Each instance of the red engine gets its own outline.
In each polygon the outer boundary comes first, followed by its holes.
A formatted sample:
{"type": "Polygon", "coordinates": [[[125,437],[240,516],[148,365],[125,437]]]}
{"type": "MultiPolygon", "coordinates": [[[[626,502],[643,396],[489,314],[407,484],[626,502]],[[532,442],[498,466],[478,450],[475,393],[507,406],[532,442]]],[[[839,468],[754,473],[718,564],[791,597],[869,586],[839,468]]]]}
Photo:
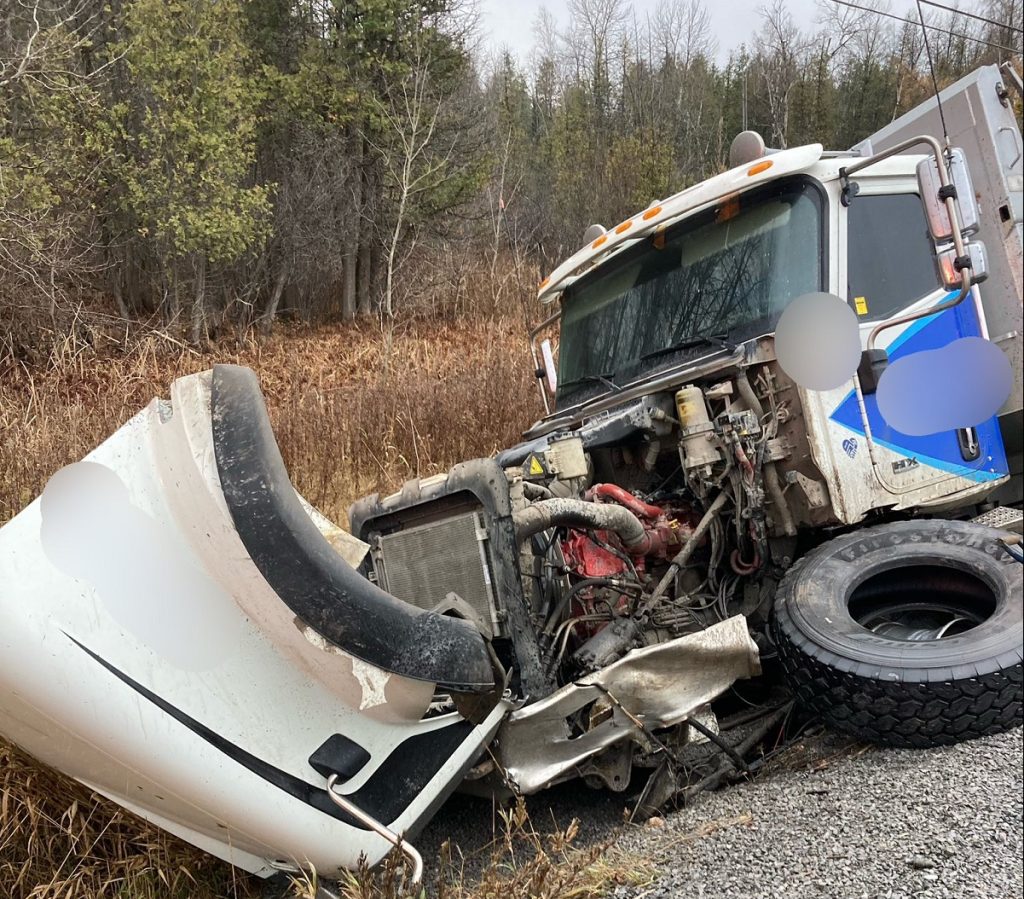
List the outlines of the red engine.
{"type": "MultiPolygon", "coordinates": [[[[590,533],[572,529],[561,545],[566,565],[578,578],[605,578],[632,577],[634,570],[641,579],[646,575],[649,565],[670,560],[680,549],[692,532],[698,520],[687,505],[665,507],[648,504],[633,494],[614,484],[596,484],[587,491],[585,499],[595,502],[614,502],[626,507],[639,519],[647,535],[647,547],[645,553],[640,555],[628,553],[615,533],[603,530],[590,533]]],[[[578,596],[580,609],[574,610],[579,614],[592,613],[592,592],[584,590],[578,596]]],[[[626,602],[624,595],[619,604],[626,602]]]]}

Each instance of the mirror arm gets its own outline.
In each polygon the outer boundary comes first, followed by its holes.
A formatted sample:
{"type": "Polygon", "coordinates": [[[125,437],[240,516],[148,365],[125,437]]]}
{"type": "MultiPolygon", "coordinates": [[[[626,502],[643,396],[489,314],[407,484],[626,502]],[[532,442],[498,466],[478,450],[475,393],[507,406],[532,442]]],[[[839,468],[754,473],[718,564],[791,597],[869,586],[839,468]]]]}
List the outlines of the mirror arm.
{"type": "Polygon", "coordinates": [[[970,268],[963,268],[961,272],[962,283],[957,297],[936,307],[927,308],[880,323],[870,332],[867,343],[867,350],[874,350],[877,337],[881,332],[889,328],[917,320],[928,316],[937,315],[960,304],[969,294],[971,286],[970,268]]]}

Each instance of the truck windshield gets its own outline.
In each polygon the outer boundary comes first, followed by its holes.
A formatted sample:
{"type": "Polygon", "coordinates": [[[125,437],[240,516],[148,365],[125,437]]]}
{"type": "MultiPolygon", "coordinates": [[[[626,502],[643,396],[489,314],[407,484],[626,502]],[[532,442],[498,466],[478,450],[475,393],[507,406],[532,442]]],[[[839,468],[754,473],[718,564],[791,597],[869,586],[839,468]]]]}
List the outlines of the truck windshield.
{"type": "Polygon", "coordinates": [[[559,352],[559,405],[606,391],[647,371],[771,331],[786,303],[800,295],[824,289],[825,256],[822,244],[822,201],[820,188],[806,178],[780,181],[742,195],[735,195],[655,236],[646,238],[564,291],[559,352]]]}

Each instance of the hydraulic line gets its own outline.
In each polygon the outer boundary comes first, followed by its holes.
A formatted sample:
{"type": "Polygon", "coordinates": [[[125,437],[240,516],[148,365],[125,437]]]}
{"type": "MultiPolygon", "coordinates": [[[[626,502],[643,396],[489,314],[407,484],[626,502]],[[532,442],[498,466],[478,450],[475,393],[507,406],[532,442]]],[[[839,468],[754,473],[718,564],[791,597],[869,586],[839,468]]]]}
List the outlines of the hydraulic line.
{"type": "Polygon", "coordinates": [[[618,590],[637,590],[641,589],[639,584],[627,582],[616,578],[597,577],[582,579],[576,583],[561,597],[557,606],[547,620],[542,632],[545,636],[550,636],[564,613],[570,606],[571,601],[583,590],[594,587],[607,587],[618,590]]]}
{"type": "MultiPolygon", "coordinates": [[[[775,508],[783,533],[787,536],[795,536],[797,532],[796,524],[783,494],[777,468],[773,461],[763,463],[764,483],[771,501],[775,508]]],[[[760,421],[764,415],[763,407],[752,386],[745,370],[741,369],[736,376],[736,383],[739,395],[760,421]]]]}

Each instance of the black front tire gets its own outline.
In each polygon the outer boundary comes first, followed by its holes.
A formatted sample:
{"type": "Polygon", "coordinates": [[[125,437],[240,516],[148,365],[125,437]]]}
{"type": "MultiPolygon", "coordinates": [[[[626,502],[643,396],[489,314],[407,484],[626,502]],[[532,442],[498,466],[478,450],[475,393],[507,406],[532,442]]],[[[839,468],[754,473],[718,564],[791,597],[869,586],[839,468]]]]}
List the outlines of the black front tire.
{"type": "MultiPolygon", "coordinates": [[[[1024,658],[1024,612],[1022,608],[1022,568],[1004,550],[997,531],[963,522],[931,520],[898,523],[863,529],[827,542],[804,557],[786,574],[777,591],[772,632],[785,673],[799,703],[837,730],[872,742],[905,747],[931,747],[1006,731],[1022,723],[1022,662],[1024,658]],[[961,632],[935,639],[899,639],[885,633],[886,625],[873,631],[860,622],[882,620],[887,600],[893,609],[952,608],[976,617],[961,632]],[[928,587],[913,583],[920,571],[928,587]]],[[[903,627],[904,638],[913,628],[903,627]]]]}

